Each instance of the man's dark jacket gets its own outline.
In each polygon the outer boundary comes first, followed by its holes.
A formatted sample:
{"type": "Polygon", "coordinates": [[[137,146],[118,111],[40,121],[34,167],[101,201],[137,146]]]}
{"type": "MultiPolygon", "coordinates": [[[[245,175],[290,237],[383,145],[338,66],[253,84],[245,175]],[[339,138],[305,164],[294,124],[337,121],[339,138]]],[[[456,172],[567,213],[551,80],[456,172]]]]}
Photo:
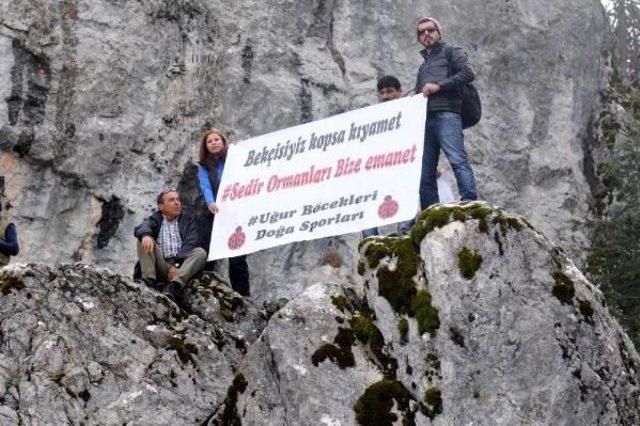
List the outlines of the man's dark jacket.
{"type": "MultiPolygon", "coordinates": [[[[176,260],[183,260],[191,250],[199,246],[199,230],[197,225],[197,221],[193,214],[187,210],[183,210],[181,214],[178,218],[178,223],[179,233],[183,244],[175,257],[176,260]]],[[[133,230],[135,236],[139,241],[145,236],[151,236],[157,242],[163,218],[161,212],[156,211],[133,230]]]]}
{"type": "Polygon", "coordinates": [[[435,95],[429,95],[428,112],[447,111],[461,113],[461,101],[459,89],[473,81],[475,77],[472,69],[468,62],[466,53],[462,48],[455,46],[450,46],[443,42],[438,42],[429,53],[425,48],[419,53],[425,58],[417,73],[415,92],[419,94],[426,83],[434,83],[440,85],[440,89],[435,95]],[[449,75],[449,63],[444,49],[450,50],[452,59],[451,68],[451,75],[449,75]]]}

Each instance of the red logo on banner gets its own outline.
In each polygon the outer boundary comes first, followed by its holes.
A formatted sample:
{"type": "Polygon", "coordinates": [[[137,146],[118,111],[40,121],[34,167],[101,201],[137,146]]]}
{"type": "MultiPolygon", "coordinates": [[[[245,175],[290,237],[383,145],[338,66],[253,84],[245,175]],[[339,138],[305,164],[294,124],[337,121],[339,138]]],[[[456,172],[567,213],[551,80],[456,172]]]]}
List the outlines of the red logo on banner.
{"type": "Polygon", "coordinates": [[[386,195],[384,200],[381,204],[378,209],[378,216],[383,219],[387,219],[392,217],[398,212],[399,206],[397,202],[393,200],[391,195],[386,195]]]}
{"type": "Polygon", "coordinates": [[[228,246],[230,250],[234,250],[238,249],[244,245],[246,238],[245,232],[242,232],[242,227],[238,226],[233,234],[229,237],[228,242],[228,246]]]}

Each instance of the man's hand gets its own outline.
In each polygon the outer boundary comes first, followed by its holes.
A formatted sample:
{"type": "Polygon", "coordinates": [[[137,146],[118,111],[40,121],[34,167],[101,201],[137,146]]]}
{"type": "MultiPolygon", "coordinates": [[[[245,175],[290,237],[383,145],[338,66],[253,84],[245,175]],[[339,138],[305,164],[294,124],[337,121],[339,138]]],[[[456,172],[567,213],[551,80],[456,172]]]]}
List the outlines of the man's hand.
{"type": "Polygon", "coordinates": [[[141,247],[143,251],[143,252],[150,253],[154,250],[154,247],[155,243],[152,237],[148,236],[144,236],[141,241],[141,247]]]}
{"type": "Polygon", "coordinates": [[[178,268],[171,266],[167,271],[167,276],[169,281],[173,281],[173,279],[176,275],[178,272],[178,268]]]}
{"type": "Polygon", "coordinates": [[[440,90],[440,86],[438,84],[428,83],[426,84],[425,84],[422,90],[423,97],[427,97],[436,93],[440,90]]]}
{"type": "Polygon", "coordinates": [[[219,209],[215,202],[208,204],[208,210],[213,214],[217,214],[219,211],[219,209]]]}

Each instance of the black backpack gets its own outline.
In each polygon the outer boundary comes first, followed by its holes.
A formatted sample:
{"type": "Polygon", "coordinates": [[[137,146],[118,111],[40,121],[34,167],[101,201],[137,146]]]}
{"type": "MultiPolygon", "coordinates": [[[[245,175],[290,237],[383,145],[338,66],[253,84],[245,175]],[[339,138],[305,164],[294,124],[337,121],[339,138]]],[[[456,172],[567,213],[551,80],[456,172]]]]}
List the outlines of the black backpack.
{"type": "MultiPolygon", "coordinates": [[[[469,83],[461,88],[459,91],[462,103],[462,109],[461,113],[463,130],[475,125],[480,121],[482,113],[481,103],[478,91],[473,84],[469,83]]],[[[445,54],[448,64],[448,75],[452,75],[452,49],[446,46],[445,50],[445,54]]]]}

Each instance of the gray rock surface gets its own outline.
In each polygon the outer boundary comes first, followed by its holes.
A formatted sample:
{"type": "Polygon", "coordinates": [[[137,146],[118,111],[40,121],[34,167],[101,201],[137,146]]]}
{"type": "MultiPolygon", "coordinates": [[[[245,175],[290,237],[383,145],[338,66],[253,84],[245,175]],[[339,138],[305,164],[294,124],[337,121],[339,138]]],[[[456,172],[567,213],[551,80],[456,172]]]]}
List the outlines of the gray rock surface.
{"type": "Polygon", "coordinates": [[[325,345],[333,345],[340,328],[348,327],[348,318],[332,302],[332,297],[344,296],[344,290],[339,284],[319,283],[308,288],[274,315],[259,340],[251,349],[245,358],[239,370],[248,384],[244,393],[240,394],[236,409],[242,424],[297,425],[345,425],[356,424],[353,406],[358,398],[364,391],[368,383],[382,379],[382,375],[359,344],[350,349],[355,367],[343,368],[329,359],[313,361],[314,354],[325,345]]]}
{"type": "Polygon", "coordinates": [[[237,347],[245,354],[249,345],[256,341],[266,325],[266,318],[263,312],[259,311],[252,303],[232,290],[227,280],[217,274],[206,272],[201,276],[194,278],[185,289],[183,306],[191,313],[225,331],[227,336],[231,337],[237,347]]]}
{"type": "Polygon", "coordinates": [[[395,240],[375,240],[362,247],[369,261],[382,257],[373,252],[377,249],[394,255],[383,257],[378,267],[365,273],[368,284],[366,293],[378,321],[378,326],[387,342],[392,342],[399,365],[399,378],[403,383],[417,383],[416,397],[428,389],[438,389],[442,399],[442,413],[435,417],[435,424],[637,424],[640,420],[640,359],[631,342],[604,306],[603,294],[587,281],[566,255],[521,217],[508,214],[490,205],[475,203],[464,206],[448,205],[426,211],[425,219],[414,228],[412,237],[415,241],[428,232],[420,244],[420,264],[413,281],[417,290],[428,290],[433,308],[437,309],[438,327],[432,334],[418,332],[419,310],[404,316],[384,293],[381,272],[395,269],[410,253],[392,248],[395,240]],[[407,343],[398,345],[400,338],[396,325],[401,317],[407,318],[409,328],[407,343]]]}
{"type": "MultiPolygon", "coordinates": [[[[222,404],[235,367],[242,359],[246,348],[239,344],[233,327],[218,327],[210,315],[190,315],[156,292],[128,281],[106,269],[80,265],[67,265],[57,268],[33,265],[11,265],[0,270],[0,416],[0,424],[193,424],[203,423],[222,404]]],[[[234,327],[243,328],[241,318],[234,327]]]]}
{"type": "MultiPolygon", "coordinates": [[[[426,14],[441,18],[446,39],[466,47],[476,70],[486,114],[479,126],[467,132],[468,147],[483,198],[527,215],[536,226],[575,255],[584,242],[584,234],[570,225],[586,216],[588,189],[583,172],[583,143],[602,78],[607,23],[598,0],[447,1],[361,4],[355,1],[279,2],[161,1],[1,0],[0,13],[0,172],[7,180],[7,216],[18,224],[22,248],[20,259],[51,263],[74,261],[101,264],[128,274],[134,250],[132,228],[150,211],[156,192],[167,186],[177,186],[193,163],[199,133],[213,126],[223,128],[235,141],[373,103],[376,78],[386,73],[397,74],[410,89],[420,59],[413,29],[417,18],[426,14]]],[[[301,268],[305,274],[324,276],[322,264],[308,268],[313,258],[287,264],[278,259],[295,259],[300,247],[310,247],[308,257],[317,258],[314,244],[279,249],[256,256],[255,265],[274,265],[253,276],[266,283],[285,272],[282,268],[301,268]]],[[[292,279],[295,292],[318,281],[292,279]]]]}
{"type": "Polygon", "coordinates": [[[355,274],[355,266],[359,257],[356,248],[360,238],[359,234],[349,234],[341,236],[295,243],[254,253],[247,258],[251,275],[251,299],[257,304],[262,304],[280,299],[293,299],[308,287],[317,283],[330,282],[348,282],[353,283],[360,280],[355,274]]]}
{"type": "Polygon", "coordinates": [[[196,278],[186,290],[181,310],[164,297],[103,268],[78,264],[55,268],[39,265],[10,265],[0,270],[0,424],[82,423],[298,425],[407,424],[423,425],[602,424],[636,425],[640,422],[640,358],[626,335],[604,306],[601,292],[587,281],[565,254],[524,219],[484,202],[438,205],[423,212],[410,237],[370,238],[361,243],[358,269],[363,285],[326,281],[311,285],[268,317],[250,302],[234,293],[213,273],[196,278]]]}
{"type": "Polygon", "coordinates": [[[449,204],[427,210],[408,238],[368,238],[361,247],[364,295],[360,289],[325,283],[311,286],[274,315],[258,341],[252,346],[237,372],[243,386],[232,390],[236,398],[214,417],[211,424],[221,424],[232,419],[243,424],[308,425],[390,424],[394,419],[420,425],[605,424],[636,425],[640,420],[640,358],[627,336],[605,308],[601,292],[589,283],[564,253],[529,224],[528,220],[485,203],[449,204]]]}

